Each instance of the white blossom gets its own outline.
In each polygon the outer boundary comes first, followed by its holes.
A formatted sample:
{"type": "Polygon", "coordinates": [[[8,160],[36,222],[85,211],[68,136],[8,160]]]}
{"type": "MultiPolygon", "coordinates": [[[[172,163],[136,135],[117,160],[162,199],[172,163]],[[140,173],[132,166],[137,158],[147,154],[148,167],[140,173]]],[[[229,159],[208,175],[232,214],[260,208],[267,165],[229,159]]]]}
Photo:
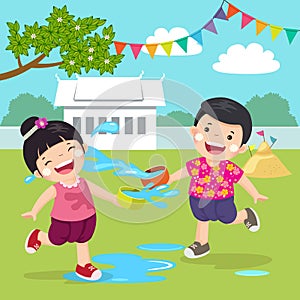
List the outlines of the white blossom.
{"type": "Polygon", "coordinates": [[[105,35],[104,38],[106,40],[107,40],[111,37],[109,35],[105,35]]]}
{"type": "Polygon", "coordinates": [[[71,65],[75,65],[75,61],[74,60],[70,60],[69,64],[71,65]]]}
{"type": "Polygon", "coordinates": [[[76,25],[75,28],[76,31],[79,31],[80,30],[80,26],[78,25],[76,25]]]}
{"type": "Polygon", "coordinates": [[[89,48],[89,52],[92,53],[94,52],[94,48],[90,47],[92,48],[89,48]]]}
{"type": "Polygon", "coordinates": [[[92,61],[93,59],[92,55],[91,57],[90,55],[88,58],[89,61],[92,61]]]}
{"type": "Polygon", "coordinates": [[[31,38],[34,39],[36,38],[36,34],[32,33],[34,34],[31,34],[31,38]]]}
{"type": "Polygon", "coordinates": [[[62,17],[58,17],[57,20],[57,22],[61,23],[63,21],[62,17]]]}
{"type": "Polygon", "coordinates": [[[109,59],[105,59],[104,62],[105,64],[109,64],[110,62],[110,60],[109,59]]]}

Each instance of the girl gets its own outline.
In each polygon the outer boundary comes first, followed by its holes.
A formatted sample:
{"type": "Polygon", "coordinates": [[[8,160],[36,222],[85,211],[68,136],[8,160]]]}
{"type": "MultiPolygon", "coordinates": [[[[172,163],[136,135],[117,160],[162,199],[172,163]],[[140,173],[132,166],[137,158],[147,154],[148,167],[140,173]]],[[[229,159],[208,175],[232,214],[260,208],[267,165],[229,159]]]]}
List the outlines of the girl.
{"type": "Polygon", "coordinates": [[[38,229],[31,231],[26,240],[25,245],[25,249],[28,253],[33,254],[39,249],[41,245],[46,245],[50,246],[61,245],[67,242],[75,242],[77,246],[77,252],[78,262],[76,268],[76,275],[87,280],[98,280],[101,276],[101,271],[94,267],[91,263],[89,252],[88,243],[94,233],[96,222],[96,214],[92,196],[93,195],[108,201],[118,206],[117,201],[115,196],[96,185],[78,176],[78,175],[84,164],[84,154],[87,148],[78,132],[74,127],[67,123],[62,121],[47,121],[46,118],[30,117],[21,124],[21,133],[24,138],[23,151],[23,156],[26,164],[29,169],[36,177],[45,179],[56,183],[51,186],[38,198],[31,211],[21,214],[25,218],[31,218],[35,221],[38,213],[50,200],[54,199],[54,204],[51,213],[51,224],[48,232],[43,232],[38,229]]]}

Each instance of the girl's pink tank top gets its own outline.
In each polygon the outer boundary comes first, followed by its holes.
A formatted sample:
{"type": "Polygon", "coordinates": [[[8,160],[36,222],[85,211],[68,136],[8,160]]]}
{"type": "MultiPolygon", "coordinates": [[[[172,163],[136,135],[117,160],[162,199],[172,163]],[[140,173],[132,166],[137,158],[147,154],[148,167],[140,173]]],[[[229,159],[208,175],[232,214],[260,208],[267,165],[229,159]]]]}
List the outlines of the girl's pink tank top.
{"type": "Polygon", "coordinates": [[[83,178],[78,178],[76,185],[70,186],[66,186],[59,182],[59,183],[54,184],[56,191],[56,196],[54,202],[53,208],[51,212],[51,217],[63,221],[80,221],[86,219],[95,214],[95,209],[94,204],[91,193],[88,186],[86,182],[83,178]]]}

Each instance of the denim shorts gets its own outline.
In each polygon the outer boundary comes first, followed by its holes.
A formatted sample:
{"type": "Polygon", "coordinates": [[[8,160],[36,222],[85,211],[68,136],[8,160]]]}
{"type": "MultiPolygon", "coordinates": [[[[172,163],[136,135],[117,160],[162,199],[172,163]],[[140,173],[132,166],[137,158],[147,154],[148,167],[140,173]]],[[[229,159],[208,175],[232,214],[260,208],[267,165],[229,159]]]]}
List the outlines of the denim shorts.
{"type": "Polygon", "coordinates": [[[192,212],[196,219],[203,221],[216,221],[218,220],[223,223],[227,224],[231,223],[235,220],[237,215],[237,211],[236,207],[234,203],[234,197],[227,198],[222,200],[210,200],[198,198],[190,196],[190,205],[192,212]]]}

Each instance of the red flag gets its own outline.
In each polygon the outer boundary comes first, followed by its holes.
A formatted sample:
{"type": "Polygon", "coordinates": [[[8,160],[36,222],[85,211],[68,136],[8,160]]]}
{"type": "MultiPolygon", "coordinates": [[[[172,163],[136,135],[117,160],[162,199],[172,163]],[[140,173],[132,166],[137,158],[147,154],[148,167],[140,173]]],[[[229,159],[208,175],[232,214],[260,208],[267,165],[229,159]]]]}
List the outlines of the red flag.
{"type": "Polygon", "coordinates": [[[231,18],[233,16],[239,12],[240,12],[240,10],[231,4],[229,4],[227,14],[227,19],[231,18]]]}
{"type": "Polygon", "coordinates": [[[141,48],[145,45],[143,44],[130,44],[131,49],[135,59],[137,59],[138,56],[141,50],[141,48]]]}
{"type": "Polygon", "coordinates": [[[254,18],[251,16],[247,14],[242,12],[242,23],[241,27],[242,29],[249,24],[249,23],[255,19],[256,18],[254,18]]]}
{"type": "Polygon", "coordinates": [[[114,43],[117,54],[121,54],[125,47],[126,47],[127,43],[114,41],[114,43]]]}
{"type": "Polygon", "coordinates": [[[264,136],[264,130],[262,130],[255,133],[259,134],[257,135],[264,136]]]}

